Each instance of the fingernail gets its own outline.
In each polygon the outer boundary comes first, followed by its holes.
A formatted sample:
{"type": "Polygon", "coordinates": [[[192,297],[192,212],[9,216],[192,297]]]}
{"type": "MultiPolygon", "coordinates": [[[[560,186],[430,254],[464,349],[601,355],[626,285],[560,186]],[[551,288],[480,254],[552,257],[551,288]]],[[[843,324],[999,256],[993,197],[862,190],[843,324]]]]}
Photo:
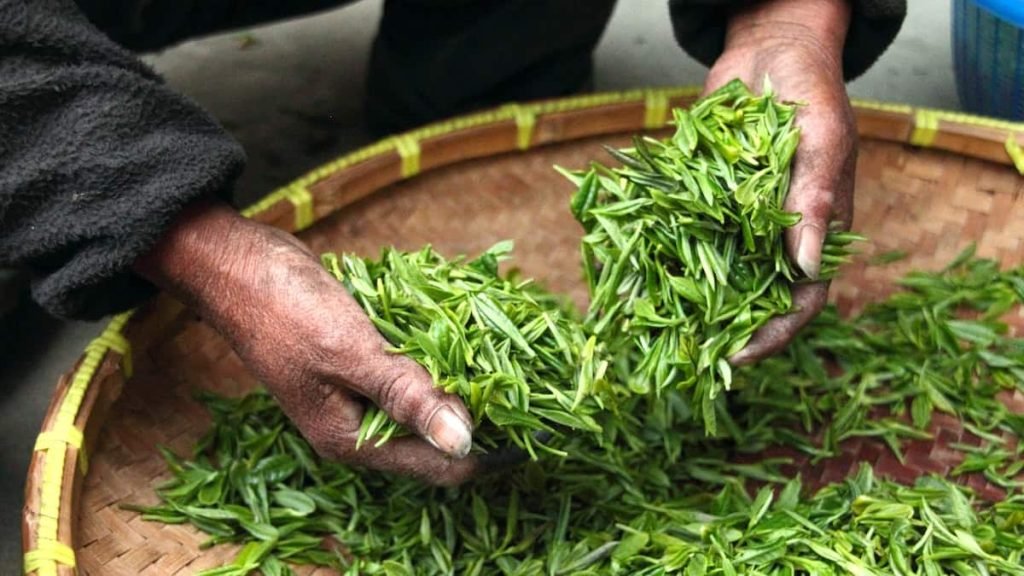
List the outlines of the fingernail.
{"type": "Polygon", "coordinates": [[[807,225],[800,230],[797,245],[797,249],[796,260],[799,267],[809,279],[814,280],[819,279],[821,255],[824,239],[824,233],[819,227],[812,225],[807,225]]]}
{"type": "Polygon", "coordinates": [[[427,425],[428,441],[440,450],[456,458],[464,458],[469,452],[472,446],[472,433],[469,425],[455,413],[453,409],[448,406],[443,406],[434,413],[427,425]]]}

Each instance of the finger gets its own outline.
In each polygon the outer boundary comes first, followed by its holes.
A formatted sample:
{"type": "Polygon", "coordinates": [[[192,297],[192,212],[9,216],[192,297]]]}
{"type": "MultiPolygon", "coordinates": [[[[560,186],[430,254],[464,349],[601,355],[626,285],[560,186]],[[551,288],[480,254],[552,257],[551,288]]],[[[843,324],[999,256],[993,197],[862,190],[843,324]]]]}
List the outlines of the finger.
{"type": "Polygon", "coordinates": [[[838,110],[822,106],[813,116],[802,110],[799,121],[803,134],[793,162],[791,185],[784,209],[802,214],[800,222],[786,231],[785,240],[788,252],[801,271],[810,279],[817,279],[820,273],[822,249],[830,224],[836,220],[848,228],[852,217],[853,180],[856,158],[856,134],[850,128],[852,120],[846,117],[846,107],[840,105],[838,110]]]}
{"type": "Polygon", "coordinates": [[[827,301],[828,287],[826,283],[796,285],[793,290],[794,312],[774,318],[768,322],[755,333],[748,344],[739,352],[728,359],[731,365],[740,366],[752,363],[778,353],[787,346],[796,334],[801,329],[820,313],[827,301]]]}
{"type": "Polygon", "coordinates": [[[365,396],[397,422],[445,453],[456,458],[465,458],[472,446],[472,418],[459,398],[436,387],[430,375],[424,368],[408,357],[388,352],[389,345],[350,296],[346,293],[338,296],[345,299],[342,324],[348,328],[340,337],[344,340],[327,348],[340,352],[334,357],[326,360],[333,363],[328,375],[336,384],[365,396]]]}
{"type": "Polygon", "coordinates": [[[473,457],[454,459],[423,440],[415,437],[394,438],[379,446],[375,446],[372,440],[360,447],[356,447],[359,430],[365,411],[362,401],[333,386],[321,385],[313,395],[318,397],[314,410],[304,410],[291,417],[311,445],[322,457],[368,468],[413,477],[432,484],[450,486],[461,484],[474,476],[478,468],[477,458],[473,457]]]}

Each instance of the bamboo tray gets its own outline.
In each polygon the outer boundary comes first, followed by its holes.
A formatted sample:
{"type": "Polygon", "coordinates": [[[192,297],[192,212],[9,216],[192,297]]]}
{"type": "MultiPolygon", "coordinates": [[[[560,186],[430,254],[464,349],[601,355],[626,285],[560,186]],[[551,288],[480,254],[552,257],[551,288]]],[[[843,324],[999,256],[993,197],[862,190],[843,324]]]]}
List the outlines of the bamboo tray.
{"type": "MultiPolygon", "coordinates": [[[[625,144],[638,131],[664,129],[670,107],[691,102],[699,90],[680,88],[597,95],[506,107],[431,126],[374,144],[319,168],[247,209],[245,215],[296,233],[316,251],[342,250],[374,255],[384,244],[412,250],[430,242],[444,254],[477,253],[499,239],[516,239],[516,265],[551,288],[570,294],[581,304],[586,300],[578,260],[580,230],[566,207],[572,186],[551,169],[552,165],[582,166],[594,158],[606,159],[601,144],[625,144]]],[[[199,551],[204,536],[192,528],[144,522],[119,504],[156,502],[152,487],[167,475],[156,445],[187,451],[209,423],[204,411],[190,399],[196,386],[237,395],[257,384],[217,334],[171,299],[161,295],[141,309],[115,318],[59,381],[43,425],[28,474],[23,522],[25,573],[43,576],[75,574],[187,574],[228,561],[236,551],[228,546],[199,551]]],[[[1023,179],[1015,169],[1005,144],[1010,137],[1024,144],[1023,125],[905,106],[861,102],[855,103],[861,142],[854,228],[873,240],[833,286],[832,297],[847,312],[890,292],[892,279],[912,268],[934,269],[949,261],[970,241],[978,242],[979,253],[1016,265],[1024,261],[1020,238],[1024,229],[1023,179]],[[899,264],[869,268],[863,263],[873,254],[900,249],[912,256],[899,264]]],[[[963,456],[948,446],[956,442],[977,443],[954,419],[936,417],[934,440],[908,445],[906,466],[871,441],[856,440],[845,446],[846,456],[802,470],[812,483],[842,479],[857,461],[871,461],[879,474],[907,481],[924,472],[947,473],[963,456]]],[[[978,476],[968,479],[983,497],[997,498],[1001,493],[978,476]]],[[[1016,411],[1024,412],[1024,397],[1005,398],[1016,411]]],[[[300,568],[299,574],[327,573],[300,568]]]]}

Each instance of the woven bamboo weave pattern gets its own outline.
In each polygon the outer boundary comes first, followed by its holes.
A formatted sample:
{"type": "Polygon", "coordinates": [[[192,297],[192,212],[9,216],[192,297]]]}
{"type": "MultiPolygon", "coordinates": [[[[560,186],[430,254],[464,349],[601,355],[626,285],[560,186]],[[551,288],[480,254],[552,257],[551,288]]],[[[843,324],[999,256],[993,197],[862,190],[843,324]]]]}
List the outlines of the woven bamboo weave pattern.
{"type": "MultiPolygon", "coordinates": [[[[81,509],[75,543],[79,570],[85,574],[187,574],[228,561],[236,551],[230,546],[199,551],[204,536],[188,526],[169,526],[141,521],[135,513],[119,509],[121,503],[154,503],[153,486],[167,476],[156,446],[160,444],[185,453],[205,430],[209,420],[190,394],[196,387],[237,395],[257,385],[227,345],[207,326],[188,316],[172,330],[135,357],[135,372],[99,436],[81,492],[81,509]]],[[[567,292],[580,305],[586,300],[577,258],[581,231],[565,207],[573,188],[550,168],[554,164],[575,167],[605,156],[600,144],[626,144],[627,137],[604,137],[459,164],[399,183],[315,224],[301,236],[316,250],[345,250],[373,256],[385,244],[411,249],[430,242],[447,255],[478,252],[501,238],[517,240],[515,265],[553,290],[567,292]]],[[[833,286],[833,297],[847,312],[891,292],[891,280],[911,268],[936,269],[950,260],[970,241],[977,240],[980,255],[1000,257],[1007,265],[1021,263],[1019,233],[1024,227],[1024,207],[1020,201],[1023,180],[1010,168],[951,154],[865,140],[860,151],[855,228],[872,239],[859,261],[833,286]],[[869,268],[863,262],[875,254],[899,249],[911,255],[905,262],[869,268]]],[[[881,444],[859,439],[843,445],[845,457],[810,466],[798,458],[794,464],[812,484],[842,479],[857,461],[871,461],[880,473],[905,482],[924,472],[948,472],[963,457],[949,445],[977,442],[951,417],[935,418],[935,440],[909,444],[906,465],[900,465],[881,444]]],[[[986,498],[1000,495],[980,478],[968,479],[986,498]]],[[[1024,397],[1006,398],[1017,410],[1024,411],[1024,397]]]]}

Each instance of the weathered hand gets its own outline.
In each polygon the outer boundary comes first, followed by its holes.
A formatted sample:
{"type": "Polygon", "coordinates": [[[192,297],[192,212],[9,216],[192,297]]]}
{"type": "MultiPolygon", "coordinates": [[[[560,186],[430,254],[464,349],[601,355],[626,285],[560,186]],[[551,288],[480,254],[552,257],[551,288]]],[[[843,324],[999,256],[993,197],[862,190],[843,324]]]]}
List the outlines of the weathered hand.
{"type": "Polygon", "coordinates": [[[325,271],[311,252],[292,235],[245,220],[224,205],[205,204],[188,208],[151,252],[138,261],[136,270],[183,299],[224,335],[251,371],[265,384],[314,448],[324,457],[417,477],[436,484],[459,484],[475,472],[476,458],[466,457],[471,445],[471,419],[461,400],[434,387],[428,372],[409,358],[386,352],[387,343],[351,296],[325,271]],[[371,401],[417,435],[391,440],[379,449],[367,444],[356,450],[356,440],[366,401],[371,401]]]}
{"type": "MultiPolygon", "coordinates": [[[[725,50],[710,71],[705,84],[707,93],[738,77],[757,90],[767,75],[779,98],[806,104],[798,113],[797,122],[801,129],[801,141],[795,156],[790,190],[785,209],[803,214],[800,223],[788,230],[785,239],[790,257],[810,279],[817,279],[823,243],[830,223],[839,222],[848,228],[852,217],[857,135],[854,117],[844,86],[841,57],[850,15],[847,0],[776,0],[757,3],[735,14],[730,21],[725,50]]],[[[827,301],[828,283],[801,284],[794,289],[795,312],[772,320],[757,332],[746,347],[729,360],[736,365],[751,363],[782,350],[801,328],[819,313],[827,301]]]]}

